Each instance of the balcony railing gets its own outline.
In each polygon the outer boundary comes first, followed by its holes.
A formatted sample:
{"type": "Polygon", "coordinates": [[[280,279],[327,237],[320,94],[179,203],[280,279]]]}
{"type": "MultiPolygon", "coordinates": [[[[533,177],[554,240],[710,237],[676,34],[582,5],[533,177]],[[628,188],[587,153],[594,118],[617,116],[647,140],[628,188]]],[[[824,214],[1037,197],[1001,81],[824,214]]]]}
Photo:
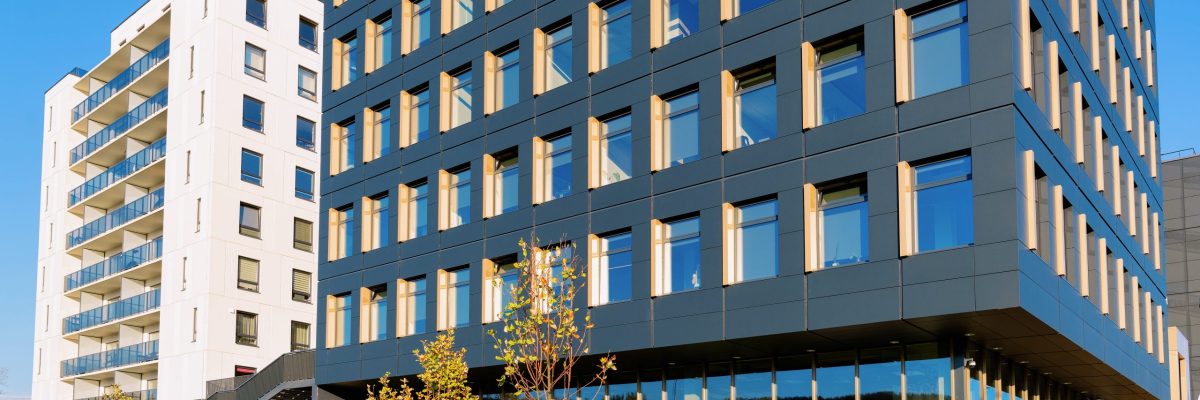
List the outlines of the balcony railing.
{"type": "Polygon", "coordinates": [[[155,211],[163,206],[163,189],[160,188],[113,211],[84,225],[68,234],[68,247],[74,247],[126,223],[155,211]]]}
{"type": "Polygon", "coordinates": [[[71,164],[75,164],[114,139],[166,107],[168,103],[168,89],[164,89],[148,99],[109,125],[89,137],[82,143],[71,150],[71,164]]]}
{"type": "Polygon", "coordinates": [[[131,175],[164,157],[166,153],[166,137],[155,142],[128,158],[114,165],[107,170],[93,177],[69,192],[69,206],[74,206],[79,202],[103,190],[112,184],[131,175]]]}
{"type": "MultiPolygon", "coordinates": [[[[133,392],[125,392],[123,393],[132,400],[157,400],[157,389],[148,389],[143,391],[133,392]]],[[[97,396],[95,397],[90,397],[78,399],[75,400],[107,400],[106,396],[97,396]]]]}
{"type": "Polygon", "coordinates": [[[132,297],[66,317],[63,322],[64,333],[73,333],[85,329],[139,314],[158,308],[160,303],[160,289],[155,290],[132,297]]]}
{"type": "Polygon", "coordinates": [[[120,253],[70,274],[65,277],[65,286],[67,291],[75,289],[109,276],[143,265],[153,260],[159,259],[162,254],[162,236],[135,248],[120,253]]]}
{"type": "Polygon", "coordinates": [[[153,361],[158,359],[158,339],[133,345],[62,361],[61,372],[63,377],[76,376],[102,370],[153,361]]]}
{"type": "Polygon", "coordinates": [[[126,87],[138,78],[167,58],[169,54],[169,39],[162,42],[99,89],[91,94],[73,109],[72,118],[72,123],[76,122],[81,118],[102,104],[113,95],[126,87]]]}

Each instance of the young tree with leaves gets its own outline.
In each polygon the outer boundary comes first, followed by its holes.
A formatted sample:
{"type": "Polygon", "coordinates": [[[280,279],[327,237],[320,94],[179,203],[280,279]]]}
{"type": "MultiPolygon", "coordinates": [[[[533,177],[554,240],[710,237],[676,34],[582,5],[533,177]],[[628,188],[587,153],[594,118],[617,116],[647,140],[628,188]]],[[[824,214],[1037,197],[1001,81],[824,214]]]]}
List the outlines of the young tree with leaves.
{"type": "Polygon", "coordinates": [[[131,396],[125,394],[118,384],[114,384],[106,390],[106,394],[102,396],[102,400],[136,400],[131,396]]]}
{"type": "Polygon", "coordinates": [[[423,371],[416,376],[423,386],[419,392],[409,386],[406,379],[401,381],[400,389],[394,389],[389,386],[390,372],[380,378],[378,390],[374,385],[368,386],[368,400],[472,400],[476,398],[467,384],[468,365],[465,361],[466,349],[454,347],[455,333],[452,329],[437,335],[435,341],[422,341],[422,349],[412,351],[423,371]]]}
{"type": "Polygon", "coordinates": [[[606,355],[599,358],[594,375],[578,378],[573,375],[578,369],[580,360],[589,353],[590,332],[594,325],[590,318],[590,313],[585,312],[580,322],[580,309],[574,301],[586,282],[586,270],[575,256],[574,245],[560,245],[542,249],[536,237],[527,242],[523,239],[519,241],[520,258],[516,265],[517,283],[506,288],[498,278],[492,282],[496,290],[507,291],[509,299],[499,316],[502,331],[488,330],[498,354],[496,358],[505,365],[500,384],[515,389],[517,397],[526,400],[552,400],[557,397],[575,397],[570,391],[579,386],[604,385],[609,371],[616,370],[615,357],[606,355]]]}

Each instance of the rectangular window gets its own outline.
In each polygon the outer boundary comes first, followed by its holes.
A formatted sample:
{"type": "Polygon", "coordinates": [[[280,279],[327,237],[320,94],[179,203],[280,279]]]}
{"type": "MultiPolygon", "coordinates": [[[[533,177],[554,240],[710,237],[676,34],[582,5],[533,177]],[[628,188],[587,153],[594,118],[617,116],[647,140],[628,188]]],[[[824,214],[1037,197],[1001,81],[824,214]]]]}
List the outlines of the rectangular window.
{"type": "Polygon", "coordinates": [[[594,251],[593,271],[590,272],[594,277],[590,283],[594,288],[591,294],[592,305],[599,305],[632,300],[632,233],[627,231],[596,238],[591,244],[597,247],[594,251]]]}
{"type": "Polygon", "coordinates": [[[398,336],[402,337],[426,332],[426,280],[421,277],[399,281],[400,292],[398,298],[398,336]]]}
{"type": "Polygon", "coordinates": [[[778,211],[777,201],[773,199],[748,204],[728,207],[727,215],[731,223],[728,228],[731,235],[727,251],[730,258],[727,262],[726,283],[735,283],[774,277],[778,275],[778,231],[777,227],[778,211]]]}
{"type": "Polygon", "coordinates": [[[314,201],[314,174],[313,172],[303,168],[297,167],[295,173],[295,197],[303,200],[314,201]]]}
{"type": "Polygon", "coordinates": [[[299,36],[298,41],[300,46],[313,51],[317,51],[317,25],[316,23],[304,18],[300,18],[299,23],[299,36]]]}
{"type": "Polygon", "coordinates": [[[440,271],[439,278],[439,298],[440,318],[439,330],[463,327],[469,325],[470,307],[470,272],[468,268],[463,267],[457,269],[440,271]]]}
{"type": "Polygon", "coordinates": [[[357,79],[361,69],[361,64],[363,59],[357,37],[353,35],[338,39],[336,47],[340,47],[340,51],[337,55],[340,66],[340,79],[334,84],[335,88],[339,88],[357,79]]]}
{"type": "Polygon", "coordinates": [[[815,57],[815,73],[818,84],[813,86],[817,89],[816,97],[819,120],[816,124],[827,124],[864,113],[866,108],[866,70],[862,34],[858,33],[851,37],[820,47],[815,57]]]}
{"type": "Polygon", "coordinates": [[[309,100],[316,101],[317,99],[317,73],[306,68],[302,67],[298,67],[298,81],[297,92],[299,96],[309,100]]]}
{"type": "MultiPolygon", "coordinates": [[[[539,141],[540,142],[542,159],[538,161],[540,163],[541,197],[538,201],[543,202],[565,197],[570,194],[572,186],[572,135],[568,132],[539,141]]],[[[535,169],[535,175],[539,172],[535,169]]]]}
{"type": "Polygon", "coordinates": [[[329,222],[331,226],[329,248],[329,260],[335,260],[350,256],[354,248],[353,226],[354,218],[354,207],[351,205],[337,209],[331,210],[329,222]]]}
{"type": "Polygon", "coordinates": [[[312,275],[308,272],[294,269],[292,272],[292,300],[306,303],[311,301],[312,275]]]}
{"type": "Polygon", "coordinates": [[[732,73],[734,81],[732,97],[733,107],[733,136],[734,143],[728,148],[735,149],[770,140],[777,136],[777,103],[775,79],[775,64],[772,62],[765,65],[752,67],[732,73]]]}
{"type": "Polygon", "coordinates": [[[665,99],[661,102],[662,125],[659,135],[656,151],[661,153],[656,168],[660,170],[687,163],[699,159],[700,135],[699,92],[693,90],[688,92],[665,99]]]}
{"type": "Polygon", "coordinates": [[[361,314],[362,324],[361,343],[387,339],[388,337],[388,296],[386,284],[369,288],[364,288],[363,295],[366,299],[362,306],[361,314]]]}
{"type": "Polygon", "coordinates": [[[330,134],[332,145],[330,160],[332,165],[331,172],[335,174],[349,170],[356,166],[358,157],[359,139],[359,126],[354,119],[350,119],[339,124],[335,124],[330,134]]]}
{"type": "Polygon", "coordinates": [[[326,347],[329,348],[350,345],[351,341],[350,329],[352,325],[352,302],[350,293],[346,293],[341,295],[331,296],[327,299],[327,316],[326,347]]]}
{"type": "Polygon", "coordinates": [[[373,58],[374,64],[370,66],[371,70],[376,70],[388,64],[392,59],[393,37],[393,25],[391,16],[387,15],[373,22],[374,26],[373,58]]]}
{"type": "Polygon", "coordinates": [[[265,68],[266,50],[249,43],[245,43],[245,63],[244,70],[245,74],[261,80],[265,80],[265,68]]]}
{"type": "Polygon", "coordinates": [[[407,104],[407,108],[405,111],[407,115],[407,123],[403,128],[401,136],[401,146],[406,147],[432,137],[432,132],[429,126],[429,122],[430,100],[428,88],[420,88],[407,94],[403,92],[401,94],[402,98],[405,102],[401,105],[407,104]]]}
{"type": "Polygon", "coordinates": [[[599,39],[598,43],[599,56],[597,60],[600,64],[597,69],[604,69],[628,60],[632,55],[632,6],[629,0],[619,0],[608,4],[598,10],[600,22],[596,35],[599,39]]]}
{"type": "Polygon", "coordinates": [[[632,119],[630,114],[627,112],[620,115],[608,118],[600,122],[599,147],[599,156],[597,160],[599,164],[599,186],[615,183],[628,179],[632,176],[633,159],[632,152],[632,119]]]}
{"type": "Polygon", "coordinates": [[[428,186],[424,180],[400,186],[402,208],[399,214],[401,220],[400,229],[401,240],[407,240],[423,236],[428,233],[428,186]]]}
{"type": "Polygon", "coordinates": [[[236,322],[235,343],[248,346],[257,346],[257,315],[250,312],[236,311],[236,322]]]}
{"type": "Polygon", "coordinates": [[[916,98],[962,86],[968,83],[968,49],[967,2],[962,1],[915,15],[910,18],[911,58],[912,97],[916,98]]]}
{"type": "Polygon", "coordinates": [[[494,156],[489,156],[491,164],[491,177],[490,210],[490,217],[514,211],[518,208],[519,178],[520,172],[517,151],[513,150],[494,156]]]}
{"type": "Polygon", "coordinates": [[[918,166],[914,168],[913,202],[915,203],[913,220],[917,242],[917,253],[973,244],[974,223],[971,156],[964,156],[951,159],[918,166]]]}
{"type": "Polygon", "coordinates": [[[665,8],[663,24],[663,45],[668,44],[693,34],[699,31],[699,7],[698,0],[661,0],[665,8]]]}
{"type": "Polygon", "coordinates": [[[262,184],[262,154],[246,149],[242,149],[241,156],[241,180],[250,183],[261,186],[262,184]]]}
{"type": "Polygon", "coordinates": [[[471,121],[472,115],[473,97],[472,72],[469,68],[450,75],[448,81],[449,91],[450,97],[448,107],[449,117],[447,130],[455,128],[471,121]]]}
{"type": "Polygon", "coordinates": [[[295,321],[291,321],[291,351],[296,351],[309,349],[311,347],[310,342],[310,324],[295,321]]]}
{"type": "Polygon", "coordinates": [[[409,52],[417,49],[431,39],[431,9],[430,0],[410,0],[410,3],[405,5],[411,7],[407,26],[410,43],[409,44],[409,52]]]}
{"type": "Polygon", "coordinates": [[[732,12],[731,18],[739,16],[750,12],[774,2],[776,0],[725,0],[731,3],[729,8],[732,12]]]}
{"type": "Polygon", "coordinates": [[[237,287],[239,289],[257,292],[259,287],[259,261],[244,257],[238,257],[237,287]]]}
{"type": "Polygon", "coordinates": [[[250,23],[265,29],[267,18],[266,13],[267,9],[266,0],[246,0],[246,21],[250,23]]]}
{"type": "Polygon", "coordinates": [[[264,119],[265,107],[263,102],[254,98],[248,96],[244,96],[243,101],[243,119],[242,126],[260,133],[264,131],[264,119]]]}
{"type": "Polygon", "coordinates": [[[450,14],[448,21],[444,16],[443,21],[449,22],[448,30],[444,28],[443,33],[448,33],[465,25],[473,20],[474,6],[475,0],[443,0],[443,5],[448,5],[448,7],[444,6],[443,10],[449,9],[450,14]]]}
{"type": "Polygon", "coordinates": [[[655,282],[655,295],[662,295],[699,289],[701,285],[700,266],[700,221],[698,216],[673,221],[652,223],[652,227],[655,231],[655,252],[654,263],[656,267],[655,282]]]}
{"type": "Polygon", "coordinates": [[[261,216],[261,211],[260,207],[245,203],[241,203],[239,217],[239,231],[241,235],[257,238],[260,238],[261,216]]]}
{"type": "Polygon", "coordinates": [[[390,200],[386,192],[364,199],[364,244],[363,252],[380,248],[390,243],[389,235],[390,217],[390,200]]]}
{"type": "Polygon", "coordinates": [[[367,139],[369,150],[364,156],[364,162],[374,160],[386,155],[390,152],[391,142],[391,109],[389,104],[386,102],[368,110],[370,121],[370,135],[367,139]]]}
{"type": "Polygon", "coordinates": [[[293,247],[299,250],[311,252],[313,244],[313,223],[309,221],[298,218],[294,218],[293,241],[293,247]]]}
{"type": "Polygon", "coordinates": [[[471,222],[471,172],[468,165],[453,171],[443,171],[442,176],[442,203],[444,208],[443,229],[450,229],[471,222]]]}
{"type": "Polygon", "coordinates": [[[868,243],[869,239],[868,218],[867,186],[865,180],[854,180],[849,182],[833,185],[819,189],[817,207],[816,229],[820,238],[817,249],[820,268],[830,268],[869,261],[868,243]]]}
{"type": "Polygon", "coordinates": [[[485,322],[491,322],[500,321],[506,310],[513,300],[513,291],[518,284],[520,270],[518,270],[516,255],[495,260],[489,260],[484,265],[491,268],[490,275],[490,279],[485,288],[485,312],[484,316],[485,322]]]}
{"type": "Polygon", "coordinates": [[[543,90],[539,92],[549,91],[572,81],[572,68],[573,64],[572,57],[573,50],[572,45],[572,28],[570,24],[545,32],[545,44],[544,65],[543,90]]]}
{"type": "Polygon", "coordinates": [[[703,399],[704,383],[704,371],[702,366],[683,366],[667,368],[665,375],[665,391],[668,395],[666,399],[671,400],[703,399]]]}
{"type": "Polygon", "coordinates": [[[497,111],[518,104],[520,92],[520,73],[519,48],[511,48],[494,57],[494,70],[493,85],[494,91],[492,100],[493,104],[491,112],[497,111]]]}

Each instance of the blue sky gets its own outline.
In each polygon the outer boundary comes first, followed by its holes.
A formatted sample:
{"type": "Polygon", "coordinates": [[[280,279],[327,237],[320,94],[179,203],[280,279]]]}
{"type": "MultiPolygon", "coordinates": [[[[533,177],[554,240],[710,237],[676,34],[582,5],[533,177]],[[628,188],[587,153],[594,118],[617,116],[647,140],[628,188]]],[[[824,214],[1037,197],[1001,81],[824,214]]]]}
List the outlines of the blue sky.
{"type": "MultiPolygon", "coordinates": [[[[106,56],[109,31],[141,4],[144,0],[44,0],[8,2],[0,14],[0,37],[15,38],[7,42],[8,56],[0,58],[0,118],[6,128],[5,144],[11,152],[0,158],[0,180],[6,188],[0,199],[0,206],[13,219],[3,222],[6,229],[0,230],[0,252],[8,262],[2,266],[4,279],[0,279],[0,304],[5,310],[4,324],[0,324],[0,367],[9,369],[9,384],[0,390],[10,394],[28,394],[30,389],[34,322],[33,304],[36,275],[37,206],[39,198],[40,135],[42,131],[42,101],[44,91],[74,66],[89,68],[106,56]],[[52,14],[56,20],[53,29],[48,29],[44,19],[52,14]]],[[[1200,64],[1200,25],[1184,18],[1200,14],[1200,2],[1187,0],[1158,0],[1158,49],[1162,145],[1164,151],[1200,147],[1200,113],[1195,103],[1200,96],[1200,81],[1188,72],[1200,64]]],[[[57,365],[47,365],[53,371],[57,365]]]]}

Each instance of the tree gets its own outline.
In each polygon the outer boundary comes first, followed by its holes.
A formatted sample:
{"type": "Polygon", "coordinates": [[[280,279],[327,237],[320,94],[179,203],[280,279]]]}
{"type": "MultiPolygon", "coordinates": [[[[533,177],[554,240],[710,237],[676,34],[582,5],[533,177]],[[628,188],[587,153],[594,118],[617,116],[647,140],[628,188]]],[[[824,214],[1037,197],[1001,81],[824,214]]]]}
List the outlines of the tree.
{"type": "MultiPolygon", "coordinates": [[[[519,398],[527,400],[553,400],[556,391],[581,386],[604,385],[608,372],[616,369],[614,356],[606,355],[599,358],[593,375],[577,380],[574,374],[582,358],[589,353],[590,332],[594,325],[590,318],[590,313],[584,313],[581,322],[575,300],[586,281],[586,274],[574,254],[574,245],[557,245],[543,250],[535,236],[528,243],[523,239],[519,241],[520,259],[513,268],[517,270],[517,283],[505,288],[499,279],[492,281],[497,290],[507,291],[509,299],[498,319],[503,328],[501,332],[488,330],[498,354],[496,358],[504,364],[504,371],[499,384],[512,386],[519,398]]],[[[558,397],[574,397],[568,393],[558,397]]]]}
{"type": "Polygon", "coordinates": [[[421,381],[422,387],[418,392],[408,385],[407,379],[402,379],[399,390],[389,387],[390,372],[379,379],[378,392],[373,384],[368,387],[368,400],[472,400],[476,398],[467,384],[468,365],[465,361],[466,349],[454,347],[454,329],[438,334],[434,341],[422,341],[422,349],[412,352],[423,370],[416,378],[421,381]]]}
{"type": "Polygon", "coordinates": [[[100,399],[105,400],[135,400],[134,398],[124,393],[121,388],[119,384],[115,384],[108,387],[105,395],[100,399]]]}

